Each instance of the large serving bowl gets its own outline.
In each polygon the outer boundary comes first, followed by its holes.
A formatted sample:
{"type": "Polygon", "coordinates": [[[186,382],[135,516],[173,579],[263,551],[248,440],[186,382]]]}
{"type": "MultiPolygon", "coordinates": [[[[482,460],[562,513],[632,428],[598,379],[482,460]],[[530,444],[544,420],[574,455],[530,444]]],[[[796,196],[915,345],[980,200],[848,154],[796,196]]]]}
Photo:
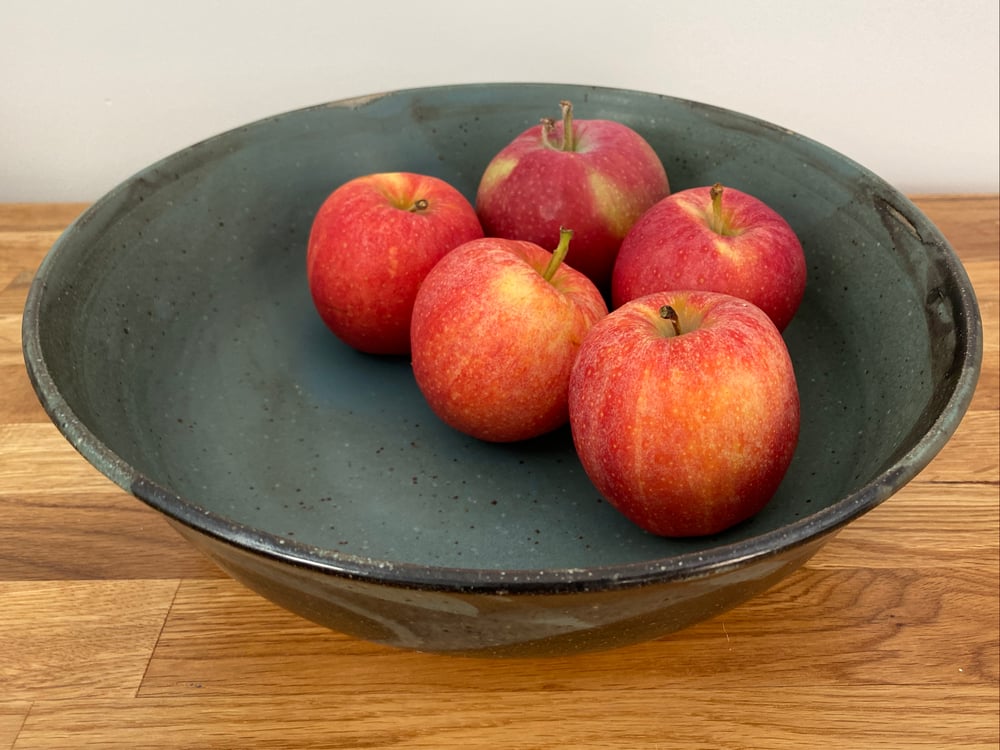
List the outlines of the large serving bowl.
{"type": "Polygon", "coordinates": [[[38,394],[54,423],[95,468],[168,518],[184,536],[245,585],[306,618],[365,639],[413,649],[494,655],[549,654],[615,646],[662,635],[716,614],[766,589],[795,570],[846,524],[882,502],[916,475],[950,438],[970,402],[981,361],[981,322],[968,278],[943,236],[903,195],[853,161],[795,133],[730,111],[653,94],[567,85],[489,84],[398,91],[281,114],[203,141],[144,169],[91,206],[58,240],[38,271],[27,301],[22,332],[26,364],[38,394]],[[810,273],[804,303],[785,333],[803,401],[801,439],[790,470],[771,504],[752,520],[713,537],[670,541],[642,532],[600,498],[575,457],[568,429],[518,445],[485,444],[452,431],[432,414],[416,388],[407,359],[366,356],[344,347],[323,325],[313,308],[305,277],[305,248],[312,217],[328,192],[354,175],[382,171],[415,171],[444,177],[471,198],[489,158],[523,129],[558,111],[559,99],[572,99],[579,119],[616,118],[643,134],[663,158],[674,190],[718,181],[756,195],[784,215],[802,240],[810,273]]]}

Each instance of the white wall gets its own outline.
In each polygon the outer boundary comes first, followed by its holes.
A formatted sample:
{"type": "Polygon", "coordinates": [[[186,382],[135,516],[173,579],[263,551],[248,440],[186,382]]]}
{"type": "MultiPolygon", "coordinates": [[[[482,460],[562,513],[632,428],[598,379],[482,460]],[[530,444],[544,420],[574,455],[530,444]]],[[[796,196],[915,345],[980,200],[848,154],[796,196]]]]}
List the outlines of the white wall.
{"type": "Polygon", "coordinates": [[[260,117],[339,98],[411,86],[482,81],[549,81],[635,88],[702,101],[748,113],[801,132],[851,156],[906,192],[998,191],[1000,63],[997,0],[803,0],[796,2],[733,0],[501,0],[353,0],[347,3],[312,0],[162,0],[158,4],[124,0],[0,0],[0,201],[93,200],[142,167],[195,141],[260,117]]]}

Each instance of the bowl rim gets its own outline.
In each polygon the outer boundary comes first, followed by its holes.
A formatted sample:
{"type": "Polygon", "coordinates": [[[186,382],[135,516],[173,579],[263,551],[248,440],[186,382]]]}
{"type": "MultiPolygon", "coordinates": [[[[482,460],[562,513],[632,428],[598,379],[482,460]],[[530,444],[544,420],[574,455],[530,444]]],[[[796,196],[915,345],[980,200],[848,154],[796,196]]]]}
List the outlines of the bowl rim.
{"type": "Polygon", "coordinates": [[[401,89],[312,105],[269,116],[222,132],[174,152],[133,174],[92,204],[62,232],[39,265],[27,295],[22,322],[22,353],[31,384],[47,415],[72,446],[100,472],[141,501],[192,531],[249,553],[322,574],[403,588],[473,594],[558,593],[613,590],[659,583],[670,583],[716,575],[823,540],[887,499],[922,470],[953,435],[968,408],[978,381],[982,358],[982,323],[976,297],[964,266],[944,236],[911,201],[864,166],[814,140],[758,118],[713,105],[661,94],[618,88],[572,84],[503,82],[454,84],[401,89]],[[330,107],[360,107],[387,96],[408,96],[448,90],[479,89],[493,86],[584,88],[589,91],[650,96],[702,111],[722,113],[758,128],[776,130],[842,160],[881,189],[881,198],[910,224],[925,245],[939,252],[956,293],[952,295],[958,375],[927,432],[907,451],[866,484],[832,504],[777,529],[698,551],[636,562],[580,568],[514,569],[441,566],[374,559],[294,541],[238,522],[185,499],[141,473],[97,438],[70,408],[47,366],[41,336],[42,305],[48,290],[47,278],[80,229],[118,201],[142,175],[209,142],[275,119],[330,107]]]}

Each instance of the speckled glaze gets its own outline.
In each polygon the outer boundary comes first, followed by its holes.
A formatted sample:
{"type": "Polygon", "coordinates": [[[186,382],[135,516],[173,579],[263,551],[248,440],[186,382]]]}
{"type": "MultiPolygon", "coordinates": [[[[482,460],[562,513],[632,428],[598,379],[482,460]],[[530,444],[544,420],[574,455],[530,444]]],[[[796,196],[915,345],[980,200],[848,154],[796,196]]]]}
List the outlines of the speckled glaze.
{"type": "Polygon", "coordinates": [[[791,573],[847,523],[883,501],[919,472],[949,439],[968,406],[980,368],[982,339],[978,308],[965,272],[940,233],[903,195],[851,160],[793,132],[729,111],[649,93],[551,84],[487,84],[398,91],[286,113],[210,138],[142,170],[92,206],[58,240],[38,271],[25,308],[23,339],[26,365],[41,401],[63,434],[98,470],[168,517],[183,535],[239,580],[275,602],[337,630],[397,647],[481,655],[553,654],[615,646],[663,635],[733,607],[791,573]],[[710,539],[667,540],[644,534],[604,502],[582,472],[567,430],[513,446],[479,443],[443,426],[422,401],[407,360],[358,354],[336,340],[314,313],[305,276],[305,248],[312,217],[329,191],[353,176],[378,171],[420,171],[446,179],[471,198],[491,156],[565,97],[573,100],[578,117],[618,119],[640,132],[661,155],[674,190],[718,181],[758,196],[789,220],[803,244],[810,273],[803,305],[784,333],[796,369],[802,404],[802,438],[788,474],[771,504],[753,519],[710,539]]]}

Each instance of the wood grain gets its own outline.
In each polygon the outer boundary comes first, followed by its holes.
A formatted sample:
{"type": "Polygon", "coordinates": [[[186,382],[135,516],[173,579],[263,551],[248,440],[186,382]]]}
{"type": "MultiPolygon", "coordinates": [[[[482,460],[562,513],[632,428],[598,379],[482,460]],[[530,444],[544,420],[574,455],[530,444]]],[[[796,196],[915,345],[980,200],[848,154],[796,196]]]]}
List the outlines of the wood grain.
{"type": "Polygon", "coordinates": [[[887,576],[884,569],[828,569],[790,578],[764,597],[653,645],[645,644],[584,656],[508,661],[449,659],[448,671],[441,671],[442,658],[364,644],[307,624],[271,605],[258,607],[253,619],[244,615],[251,594],[229,580],[186,582],[179,589],[139,692],[141,697],[257,693],[276,695],[306,693],[315,675],[335,673],[353,691],[383,693],[402,683],[411,692],[473,692],[500,682],[510,691],[585,690],[601,684],[611,691],[623,688],[684,690],[694,682],[703,690],[724,691],[751,684],[765,690],[791,684],[821,684],[828,679],[860,687],[887,684],[952,685],[957,675],[969,682],[996,682],[997,638],[972,617],[954,625],[951,640],[924,654],[923,648],[942,617],[989,608],[997,593],[990,573],[951,568],[932,571],[897,569],[887,576]],[[281,632],[282,649],[275,653],[267,635],[281,632]],[[245,659],[253,656],[254,682],[246,682],[245,659]],[[392,670],[372,670],[376,662],[392,664],[392,670]],[[629,664],[628,674],[619,673],[616,665],[629,664]],[[300,676],[289,683],[289,670],[300,676]]]}
{"type": "Polygon", "coordinates": [[[758,689],[749,685],[725,691],[639,689],[617,686],[613,694],[599,685],[586,689],[513,691],[501,688],[427,695],[396,689],[394,699],[348,690],[301,696],[294,700],[298,710],[290,716],[288,701],[263,695],[251,697],[208,696],[116,702],[100,701],[39,701],[31,707],[15,746],[19,750],[70,746],[130,750],[151,746],[151,738],[170,738],[162,746],[210,748],[287,748],[433,750],[451,748],[532,750],[544,748],[713,750],[763,747],[792,750],[815,747],[834,747],[838,750],[912,750],[916,748],[996,748],[992,729],[980,719],[995,709],[995,690],[970,684],[944,713],[940,691],[919,685],[880,686],[863,695],[845,685],[758,689]],[[882,717],[893,717],[889,733],[882,717]],[[619,706],[628,706],[628,716],[619,714],[619,706]]]}
{"type": "Polygon", "coordinates": [[[58,434],[35,399],[20,357],[20,322],[25,297],[38,264],[64,228],[86,207],[81,204],[0,204],[0,748],[500,748],[997,748],[1000,744],[1000,198],[993,196],[919,196],[915,201],[955,247],[974,283],[985,326],[983,372],[969,411],[950,443],[917,478],[878,508],[846,527],[801,570],[771,590],[736,609],[670,637],[609,652],[561,658],[492,661],[396,651],[325,630],[269,603],[227,577],[187,545],[160,516],[98,474],[58,434]]]}
{"type": "Polygon", "coordinates": [[[68,698],[92,697],[96,694],[112,697],[127,697],[135,694],[178,585],[177,581],[117,580],[91,581],[60,581],[0,582],[0,600],[4,610],[0,640],[0,652],[7,657],[0,665],[0,678],[3,682],[5,699],[34,699],[41,693],[51,697],[68,698]]]}
{"type": "Polygon", "coordinates": [[[20,732],[31,705],[29,701],[2,701],[0,705],[0,747],[8,748],[13,747],[15,740],[20,732]]]}

